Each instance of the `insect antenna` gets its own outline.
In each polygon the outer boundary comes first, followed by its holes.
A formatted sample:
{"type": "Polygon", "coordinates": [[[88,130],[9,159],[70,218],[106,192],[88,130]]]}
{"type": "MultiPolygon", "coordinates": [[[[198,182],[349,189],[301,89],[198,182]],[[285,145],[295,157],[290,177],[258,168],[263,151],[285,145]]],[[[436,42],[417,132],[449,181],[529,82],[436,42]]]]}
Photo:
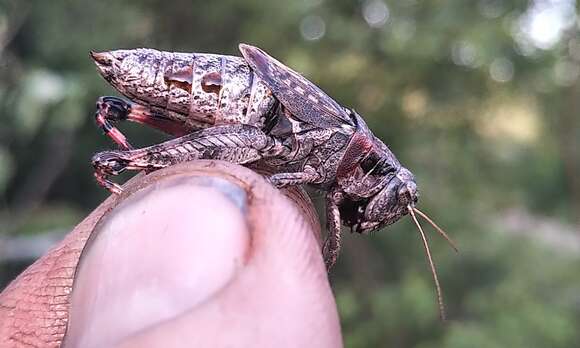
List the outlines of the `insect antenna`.
{"type": "Polygon", "coordinates": [[[435,266],[433,261],[428,243],[426,236],[421,227],[416,217],[412,207],[408,204],[408,209],[412,218],[418,229],[422,238],[423,243],[428,261],[431,269],[435,284],[438,302],[439,308],[440,317],[442,321],[446,321],[445,311],[442,293],[437,274],[435,266]]]}
{"type": "Polygon", "coordinates": [[[444,237],[453,249],[457,252],[459,252],[456,243],[447,235],[445,231],[441,228],[431,219],[424,213],[418,209],[414,207],[412,209],[426,220],[438,231],[440,235],[444,237]]]}

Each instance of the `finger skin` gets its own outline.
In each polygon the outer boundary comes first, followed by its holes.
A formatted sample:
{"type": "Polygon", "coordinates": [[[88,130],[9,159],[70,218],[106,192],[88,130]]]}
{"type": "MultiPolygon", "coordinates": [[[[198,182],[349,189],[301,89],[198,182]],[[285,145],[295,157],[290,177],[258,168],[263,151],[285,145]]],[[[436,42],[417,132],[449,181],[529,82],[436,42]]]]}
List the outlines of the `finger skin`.
{"type": "Polygon", "coordinates": [[[57,245],[25,270],[0,293],[0,347],[59,347],[66,331],[68,321],[69,299],[72,289],[75,269],[84,246],[94,226],[104,213],[112,208],[118,198],[111,196],[96,209],[57,245]]]}
{"type": "MultiPolygon", "coordinates": [[[[80,250],[103,213],[116,207],[106,218],[101,219],[83,255],[72,297],[62,294],[65,322],[69,321],[67,346],[76,346],[79,341],[96,347],[104,345],[103,336],[123,346],[210,346],[297,346],[341,346],[338,317],[319,249],[319,226],[311,205],[302,191],[292,190],[281,194],[250,170],[226,163],[207,161],[197,161],[153,173],[128,183],[124,196],[109,199],[66,238],[77,243],[64,243],[54,250],[76,251],[68,262],[74,271],[80,250]],[[190,179],[215,177],[232,183],[243,191],[245,206],[223,193],[190,179]],[[137,292],[147,300],[134,301],[137,292]],[[220,219],[209,218],[219,209],[220,219]],[[145,208],[146,219],[136,217],[145,208]],[[168,218],[155,221],[154,216],[163,216],[168,218]],[[155,214],[148,214],[147,209],[155,210],[155,214]]],[[[31,325],[26,333],[17,325],[2,325],[0,340],[20,332],[20,337],[41,337],[42,325],[31,325]]],[[[44,279],[37,282],[43,284],[51,277],[41,271],[26,277],[44,279]]],[[[15,314],[27,312],[20,303],[9,309],[15,314]]],[[[22,287],[17,280],[10,293],[14,296],[22,287]]],[[[0,310],[5,309],[2,299],[7,298],[3,292],[0,296],[0,310]]],[[[55,337],[54,343],[60,343],[62,329],[55,337]]],[[[69,278],[68,293],[72,285],[72,274],[69,278]]],[[[30,269],[18,278],[25,278],[30,269]]],[[[48,345],[39,339],[42,346],[48,345]]]]}
{"type": "MultiPolygon", "coordinates": [[[[66,340],[67,345],[78,347],[98,347],[109,346],[129,334],[180,314],[206,300],[230,281],[236,272],[242,267],[249,239],[249,233],[241,211],[219,191],[191,177],[169,178],[136,193],[122,203],[98,225],[80,261],[71,300],[70,322],[66,340]]],[[[230,183],[234,188],[244,196],[244,191],[230,183]]],[[[220,180],[222,187],[229,182],[220,180]]]]}

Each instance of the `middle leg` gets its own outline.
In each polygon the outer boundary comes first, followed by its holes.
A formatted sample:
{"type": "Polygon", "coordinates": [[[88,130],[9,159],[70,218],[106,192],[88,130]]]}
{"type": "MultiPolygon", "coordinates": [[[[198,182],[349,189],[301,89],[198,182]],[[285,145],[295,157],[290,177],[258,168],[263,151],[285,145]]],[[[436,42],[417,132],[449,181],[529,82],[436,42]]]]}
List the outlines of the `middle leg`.
{"type": "Polygon", "coordinates": [[[269,179],[272,184],[278,188],[282,188],[287,186],[291,186],[308,184],[315,183],[320,177],[320,176],[315,169],[307,165],[306,165],[302,172],[277,173],[270,176],[269,179]]]}

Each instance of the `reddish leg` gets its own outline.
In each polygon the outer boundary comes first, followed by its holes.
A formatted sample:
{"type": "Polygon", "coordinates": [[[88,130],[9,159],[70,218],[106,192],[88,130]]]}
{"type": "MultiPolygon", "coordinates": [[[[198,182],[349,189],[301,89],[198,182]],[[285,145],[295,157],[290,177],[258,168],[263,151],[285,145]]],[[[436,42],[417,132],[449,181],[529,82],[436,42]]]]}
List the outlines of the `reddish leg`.
{"type": "Polygon", "coordinates": [[[121,99],[110,97],[101,97],[97,102],[97,110],[95,114],[95,119],[98,126],[102,129],[105,134],[110,137],[113,141],[119,145],[121,149],[128,150],[133,149],[133,146],[128,142],[126,138],[111,122],[114,122],[127,119],[126,114],[128,113],[124,103],[119,102],[121,99]]]}
{"type": "Polygon", "coordinates": [[[97,124],[104,132],[108,136],[124,150],[134,149],[126,138],[113,124],[117,122],[127,120],[151,126],[164,132],[176,136],[182,136],[192,131],[179,122],[157,112],[157,113],[144,106],[127,101],[121,98],[109,96],[98,98],[97,105],[97,110],[95,116],[97,124]]]}

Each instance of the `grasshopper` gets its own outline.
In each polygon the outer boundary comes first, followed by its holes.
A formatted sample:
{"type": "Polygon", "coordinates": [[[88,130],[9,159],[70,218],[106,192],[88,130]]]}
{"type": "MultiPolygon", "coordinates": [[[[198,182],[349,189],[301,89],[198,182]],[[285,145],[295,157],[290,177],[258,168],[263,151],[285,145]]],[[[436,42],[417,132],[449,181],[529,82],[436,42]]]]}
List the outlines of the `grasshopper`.
{"type": "Polygon", "coordinates": [[[387,146],[370,131],[363,119],[355,110],[343,107],[314,84],[257,47],[240,43],[241,57],[199,53],[176,53],[145,49],[90,52],[99,72],[113,87],[131,101],[116,97],[101,97],[97,103],[96,122],[110,138],[120,146],[120,150],[99,152],[92,159],[97,182],[113,193],[120,193],[122,188],[108,179],[126,170],[153,170],[196,159],[216,159],[240,164],[261,163],[277,170],[268,180],[278,188],[292,185],[310,185],[326,192],[326,211],[328,234],[323,249],[326,267],[330,270],[337,260],[341,246],[341,224],[350,227],[353,232],[368,233],[398,221],[402,216],[410,214],[420,233],[434,280],[441,317],[444,311],[440,285],[425,235],[415,214],[424,218],[455,247],[444,231],[416,207],[419,195],[414,175],[401,164],[387,146]],[[125,137],[114,125],[126,120],[149,125],[177,138],[145,148],[134,149],[125,137]]]}

